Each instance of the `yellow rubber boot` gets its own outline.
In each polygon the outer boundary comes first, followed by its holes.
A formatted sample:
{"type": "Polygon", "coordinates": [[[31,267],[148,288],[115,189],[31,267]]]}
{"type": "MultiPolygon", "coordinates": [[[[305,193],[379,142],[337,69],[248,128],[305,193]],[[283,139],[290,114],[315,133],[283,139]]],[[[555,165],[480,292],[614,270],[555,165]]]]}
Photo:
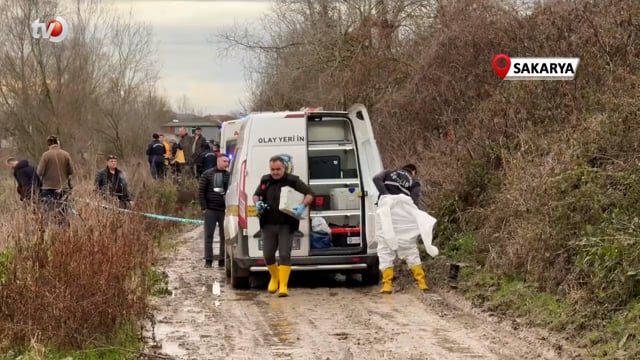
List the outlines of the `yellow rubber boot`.
{"type": "Polygon", "coordinates": [[[386,294],[391,294],[393,291],[392,286],[392,282],[394,274],[393,271],[393,267],[391,267],[383,270],[382,277],[382,281],[383,285],[380,291],[381,293],[386,294]]]}
{"type": "Polygon", "coordinates": [[[280,297],[284,297],[288,296],[288,289],[287,287],[289,278],[291,271],[291,266],[284,265],[280,265],[278,268],[279,272],[279,292],[278,296],[280,297]]]}
{"type": "Polygon", "coordinates": [[[278,290],[279,280],[279,275],[278,266],[277,264],[267,265],[267,267],[271,277],[268,286],[268,292],[270,293],[274,293],[278,290]]]}
{"type": "Polygon", "coordinates": [[[425,273],[422,267],[422,265],[416,265],[412,267],[411,266],[411,271],[415,279],[420,290],[428,290],[428,287],[425,280],[426,278],[425,273]]]}

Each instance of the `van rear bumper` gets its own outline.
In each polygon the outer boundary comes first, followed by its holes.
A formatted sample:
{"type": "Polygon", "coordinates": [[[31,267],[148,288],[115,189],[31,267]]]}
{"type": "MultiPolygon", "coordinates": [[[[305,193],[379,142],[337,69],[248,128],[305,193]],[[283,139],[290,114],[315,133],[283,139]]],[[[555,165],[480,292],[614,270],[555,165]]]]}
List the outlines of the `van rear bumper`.
{"type": "MultiPolygon", "coordinates": [[[[374,255],[322,256],[296,257],[292,257],[292,271],[361,271],[373,268],[377,268],[379,263],[377,255],[373,254],[374,255]]],[[[264,259],[260,258],[235,258],[234,261],[236,266],[240,269],[247,269],[251,272],[268,272],[267,268],[264,264],[264,259]]]]}

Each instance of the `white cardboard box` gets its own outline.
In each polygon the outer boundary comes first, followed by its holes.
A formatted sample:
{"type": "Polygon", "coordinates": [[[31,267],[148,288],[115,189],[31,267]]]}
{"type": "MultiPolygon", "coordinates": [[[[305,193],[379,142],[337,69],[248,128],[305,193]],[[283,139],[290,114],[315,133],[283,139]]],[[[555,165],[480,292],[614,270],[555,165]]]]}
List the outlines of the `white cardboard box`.
{"type": "Polygon", "coordinates": [[[298,219],[302,219],[305,217],[297,217],[293,209],[303,202],[305,196],[288,186],[286,186],[281,188],[280,198],[279,203],[279,210],[282,212],[297,218],[298,219]]]}
{"type": "Polygon", "coordinates": [[[330,204],[332,210],[355,210],[360,208],[360,199],[358,196],[359,188],[355,187],[356,188],[350,188],[353,191],[349,191],[349,188],[338,188],[331,189],[330,194],[330,204]]]}

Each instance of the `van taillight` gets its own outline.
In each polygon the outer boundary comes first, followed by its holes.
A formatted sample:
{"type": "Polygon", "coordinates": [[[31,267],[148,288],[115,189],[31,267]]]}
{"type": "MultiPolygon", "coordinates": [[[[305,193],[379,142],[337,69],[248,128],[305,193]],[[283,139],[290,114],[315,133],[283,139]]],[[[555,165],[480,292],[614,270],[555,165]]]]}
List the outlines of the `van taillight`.
{"type": "Polygon", "coordinates": [[[324,197],[316,197],[315,200],[315,205],[318,206],[324,206],[324,199],[325,201],[324,197]]]}

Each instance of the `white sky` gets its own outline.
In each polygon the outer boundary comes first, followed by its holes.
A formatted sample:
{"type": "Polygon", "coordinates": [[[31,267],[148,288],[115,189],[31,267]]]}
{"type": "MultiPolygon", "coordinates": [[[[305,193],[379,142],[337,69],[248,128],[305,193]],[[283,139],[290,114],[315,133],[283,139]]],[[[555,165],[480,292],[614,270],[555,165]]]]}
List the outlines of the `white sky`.
{"type": "Polygon", "coordinates": [[[239,23],[244,24],[257,20],[269,10],[270,1],[175,1],[153,0],[113,0],[114,7],[126,15],[131,10],[135,19],[152,25],[162,79],[159,84],[159,90],[168,96],[173,105],[185,94],[197,109],[201,109],[207,114],[225,114],[231,111],[240,110],[240,102],[247,99],[248,91],[244,70],[236,54],[228,58],[221,58],[222,52],[218,45],[208,42],[219,29],[239,23]]]}

